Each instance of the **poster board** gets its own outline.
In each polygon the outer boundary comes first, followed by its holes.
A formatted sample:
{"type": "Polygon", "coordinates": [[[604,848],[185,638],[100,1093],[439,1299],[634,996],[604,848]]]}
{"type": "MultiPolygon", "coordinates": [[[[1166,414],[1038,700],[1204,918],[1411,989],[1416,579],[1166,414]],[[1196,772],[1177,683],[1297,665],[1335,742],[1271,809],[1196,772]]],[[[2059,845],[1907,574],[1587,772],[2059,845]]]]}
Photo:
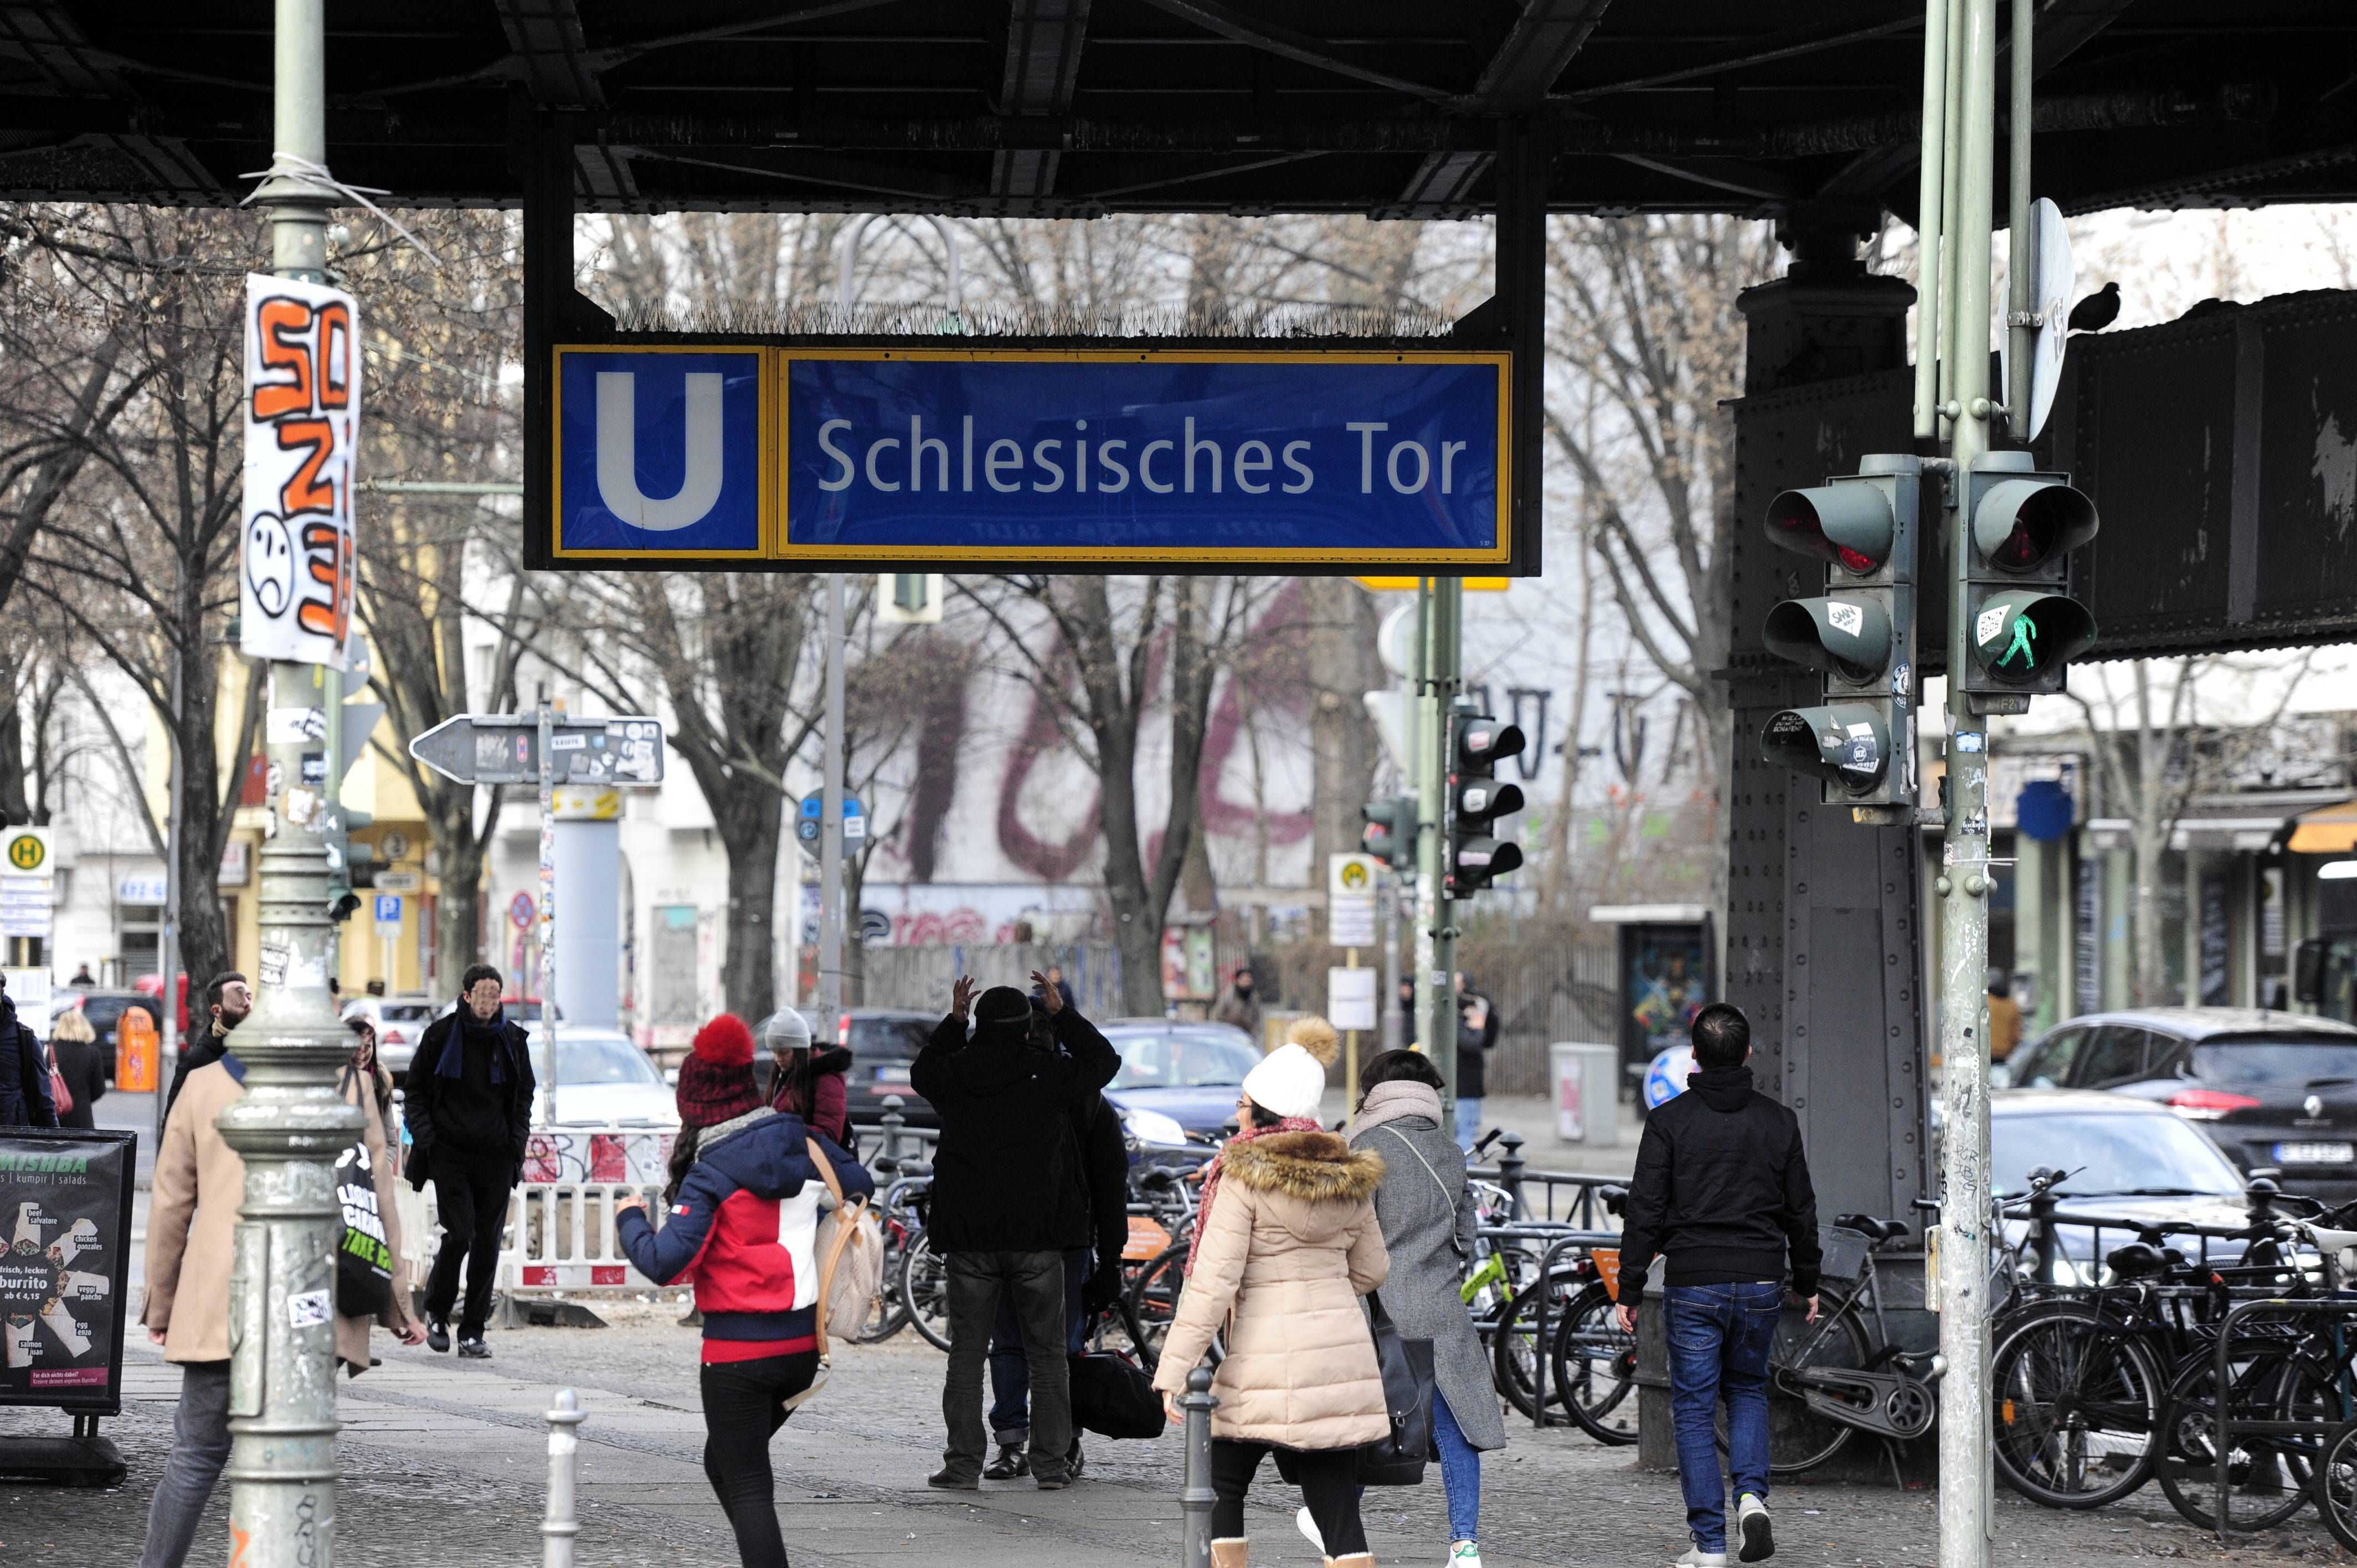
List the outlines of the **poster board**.
{"type": "Polygon", "coordinates": [[[83,1413],[113,1414],[120,1410],[137,1133],[126,1131],[12,1128],[0,1132],[0,1404],[52,1406],[83,1413]]]}

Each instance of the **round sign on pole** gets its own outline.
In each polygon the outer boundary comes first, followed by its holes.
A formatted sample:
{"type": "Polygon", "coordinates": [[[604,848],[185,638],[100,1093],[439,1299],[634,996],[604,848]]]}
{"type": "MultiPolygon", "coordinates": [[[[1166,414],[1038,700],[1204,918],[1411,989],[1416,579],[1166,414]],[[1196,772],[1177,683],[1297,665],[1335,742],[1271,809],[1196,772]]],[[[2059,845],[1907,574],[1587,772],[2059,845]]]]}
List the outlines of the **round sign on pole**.
{"type": "Polygon", "coordinates": [[[0,858],[5,858],[8,871],[19,874],[34,874],[46,870],[49,857],[49,846],[46,829],[18,828],[8,832],[4,844],[0,844],[0,858]]]}
{"type": "Polygon", "coordinates": [[[1652,1059],[1643,1081],[1642,1091],[1647,1110],[1655,1109],[1685,1091],[1687,1077],[1696,1069],[1690,1045],[1681,1044],[1665,1048],[1652,1059]]]}
{"type": "Polygon", "coordinates": [[[536,914],[536,904],[528,893],[518,891],[509,906],[509,914],[511,923],[521,931],[529,929],[533,924],[536,914]]]}

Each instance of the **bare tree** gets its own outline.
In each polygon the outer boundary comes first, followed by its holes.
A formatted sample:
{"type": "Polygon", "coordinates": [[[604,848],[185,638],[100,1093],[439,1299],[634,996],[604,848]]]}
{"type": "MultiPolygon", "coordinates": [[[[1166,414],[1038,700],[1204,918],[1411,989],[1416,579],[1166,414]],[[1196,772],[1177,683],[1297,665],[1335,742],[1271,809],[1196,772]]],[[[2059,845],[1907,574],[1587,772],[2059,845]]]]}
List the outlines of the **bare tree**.
{"type": "MultiPolygon", "coordinates": [[[[242,487],[242,274],[261,257],[260,230],[251,215],[120,208],[44,209],[42,221],[25,220],[25,242],[40,250],[60,298],[58,321],[69,331],[80,321],[102,331],[125,389],[110,417],[91,424],[74,439],[84,449],[32,542],[26,580],[140,690],[162,722],[175,752],[171,806],[181,822],[178,932],[186,970],[199,977],[227,965],[231,945],[216,880],[245,768],[257,742],[265,684],[253,666],[242,671],[242,699],[230,693],[223,670],[242,487]],[[226,693],[241,703],[224,757],[216,715],[226,693]]],[[[93,352],[76,343],[70,352],[88,360],[93,352]]],[[[74,381],[87,388],[95,365],[74,381]]]]}

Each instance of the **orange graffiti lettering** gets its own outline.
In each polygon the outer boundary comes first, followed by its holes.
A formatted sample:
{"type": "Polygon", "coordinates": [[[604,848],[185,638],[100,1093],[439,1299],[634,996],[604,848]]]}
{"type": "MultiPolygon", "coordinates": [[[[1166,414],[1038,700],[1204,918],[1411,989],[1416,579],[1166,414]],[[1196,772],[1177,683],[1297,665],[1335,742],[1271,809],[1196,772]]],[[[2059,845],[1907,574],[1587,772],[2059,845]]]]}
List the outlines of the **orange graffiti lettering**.
{"type": "Polygon", "coordinates": [[[312,308],[304,301],[274,296],[262,302],[256,314],[260,333],[259,357],[265,369],[290,371],[290,380],[257,381],[253,394],[253,415],[257,420],[272,420],[291,413],[308,413],[314,406],[313,346],[309,338],[314,319],[312,308]]]}
{"type": "Polygon", "coordinates": [[[350,309],[341,303],[330,303],[320,306],[317,316],[318,404],[323,409],[341,409],[350,406],[352,379],[351,369],[354,346],[350,309]]]}
{"type": "Polygon", "coordinates": [[[280,498],[282,511],[288,516],[298,512],[334,511],[336,501],[335,480],[320,478],[321,470],[335,450],[334,426],[325,419],[285,422],[276,427],[277,445],[284,450],[307,449],[308,455],[282,489],[280,498]]]}
{"type": "Polygon", "coordinates": [[[251,1538],[250,1533],[232,1522],[231,1526],[231,1552],[229,1568],[247,1568],[251,1562],[251,1538]]]}
{"type": "Polygon", "coordinates": [[[350,601],[350,564],[343,550],[341,531],[332,522],[307,523],[302,530],[301,543],[307,559],[307,573],[312,581],[328,588],[326,600],[307,594],[297,611],[297,622],[305,631],[341,639],[345,633],[345,609],[350,601]]]}

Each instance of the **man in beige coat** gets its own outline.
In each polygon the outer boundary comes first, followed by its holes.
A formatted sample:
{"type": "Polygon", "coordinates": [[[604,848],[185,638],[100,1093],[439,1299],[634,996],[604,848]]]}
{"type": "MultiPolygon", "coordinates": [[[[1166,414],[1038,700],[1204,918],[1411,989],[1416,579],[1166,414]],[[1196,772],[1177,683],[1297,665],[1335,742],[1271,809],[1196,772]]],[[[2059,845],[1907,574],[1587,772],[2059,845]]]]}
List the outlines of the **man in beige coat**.
{"type": "MultiPolygon", "coordinates": [[[[173,1445],[155,1493],[140,1568],[180,1568],[231,1447],[228,1420],[231,1357],[229,1301],[234,1231],[245,1194],[242,1158],[225,1142],[215,1122],[222,1112],[243,1097],[244,1064],[231,1052],[188,1073],[168,1115],[154,1173],[142,1323],[168,1361],[183,1366],[183,1391],[176,1415],[173,1445]]],[[[371,1103],[366,1142],[391,1251],[400,1254],[390,1167],[371,1103]]],[[[370,1317],[338,1316],[337,1353],[355,1375],[370,1365],[370,1317]]],[[[385,1322],[408,1345],[424,1340],[403,1292],[396,1291],[385,1322]]],[[[361,1104],[367,1090],[354,1079],[346,1096],[361,1104]]]]}

